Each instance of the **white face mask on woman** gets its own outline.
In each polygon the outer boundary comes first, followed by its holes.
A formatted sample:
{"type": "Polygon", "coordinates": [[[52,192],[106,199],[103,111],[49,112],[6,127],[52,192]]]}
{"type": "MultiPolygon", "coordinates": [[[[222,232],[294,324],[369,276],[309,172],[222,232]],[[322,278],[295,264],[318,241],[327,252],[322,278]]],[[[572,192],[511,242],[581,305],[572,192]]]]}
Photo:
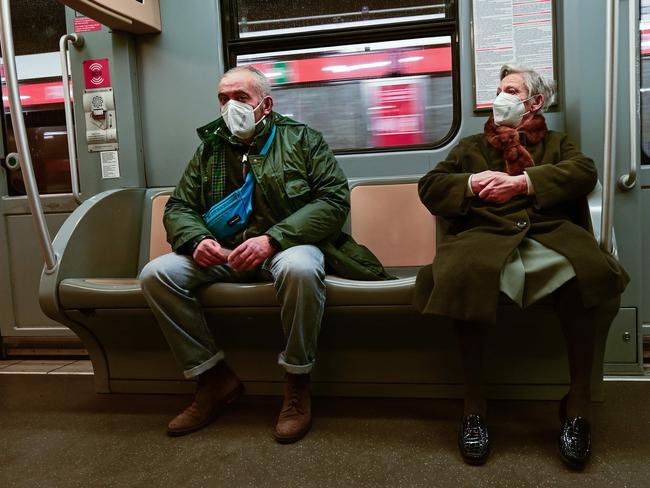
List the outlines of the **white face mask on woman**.
{"type": "Polygon", "coordinates": [[[221,109],[221,114],[227,126],[233,135],[240,139],[244,140],[248,139],[254,134],[256,126],[264,120],[265,116],[260,119],[259,121],[255,122],[255,116],[254,112],[261,106],[264,99],[254,108],[245,103],[234,100],[229,100],[221,109]]]}
{"type": "Polygon", "coordinates": [[[504,125],[513,128],[519,126],[524,116],[530,112],[525,112],[524,102],[534,97],[535,95],[529,97],[523,100],[519,99],[516,95],[509,94],[505,92],[501,92],[495,99],[493,103],[493,110],[494,120],[496,125],[504,125]]]}

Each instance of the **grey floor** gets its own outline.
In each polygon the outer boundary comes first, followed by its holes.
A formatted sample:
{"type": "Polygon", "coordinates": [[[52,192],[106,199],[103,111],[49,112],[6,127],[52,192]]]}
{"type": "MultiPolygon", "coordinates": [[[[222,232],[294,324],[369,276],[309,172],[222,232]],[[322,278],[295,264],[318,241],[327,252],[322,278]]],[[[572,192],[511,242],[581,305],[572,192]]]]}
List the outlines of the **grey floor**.
{"type": "Polygon", "coordinates": [[[594,406],[592,416],[594,427],[594,457],[584,473],[567,471],[559,459],[556,447],[558,424],[556,402],[491,401],[489,405],[493,452],[487,466],[467,467],[460,459],[455,444],[460,402],[453,400],[421,400],[317,398],[314,405],[315,420],[312,432],[302,442],[287,446],[278,445],[270,437],[280,399],[276,397],[246,397],[208,428],[187,437],[170,438],[165,435],[165,424],[188,402],[188,396],[144,395],[95,395],[91,375],[43,374],[1,374],[0,379],[0,487],[129,487],[133,486],[212,487],[307,487],[351,486],[510,487],[531,486],[650,487],[650,382],[606,382],[606,402],[594,406]]]}

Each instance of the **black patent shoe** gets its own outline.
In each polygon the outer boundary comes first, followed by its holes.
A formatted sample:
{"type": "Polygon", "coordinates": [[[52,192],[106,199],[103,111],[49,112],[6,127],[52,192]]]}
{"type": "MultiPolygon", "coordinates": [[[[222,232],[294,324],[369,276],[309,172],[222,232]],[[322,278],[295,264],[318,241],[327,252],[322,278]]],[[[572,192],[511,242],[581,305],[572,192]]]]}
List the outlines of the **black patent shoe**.
{"type": "Polygon", "coordinates": [[[564,462],[570,467],[574,469],[583,469],[589,459],[591,452],[591,443],[590,426],[588,421],[583,417],[580,416],[568,418],[564,421],[560,431],[559,444],[559,449],[560,455],[564,462]]]}
{"type": "Polygon", "coordinates": [[[458,436],[458,444],[461,455],[467,464],[478,465],[485,463],[489,453],[489,436],[487,426],[483,416],[472,414],[463,417],[458,436]]]}

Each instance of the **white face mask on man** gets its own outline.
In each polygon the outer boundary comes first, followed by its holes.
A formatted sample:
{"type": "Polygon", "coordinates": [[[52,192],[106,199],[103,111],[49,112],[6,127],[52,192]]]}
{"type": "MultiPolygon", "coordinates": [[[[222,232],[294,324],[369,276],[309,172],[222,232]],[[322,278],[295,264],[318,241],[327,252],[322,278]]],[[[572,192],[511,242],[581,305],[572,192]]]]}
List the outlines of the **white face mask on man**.
{"type": "Polygon", "coordinates": [[[236,100],[229,100],[221,109],[221,114],[227,126],[233,135],[240,139],[245,140],[250,138],[255,133],[255,127],[265,119],[265,116],[255,123],[255,116],[254,112],[262,105],[264,98],[258,105],[254,108],[247,104],[236,100]]]}
{"type": "Polygon", "coordinates": [[[493,109],[494,121],[496,125],[504,125],[513,128],[519,126],[524,116],[530,112],[525,112],[524,102],[534,97],[535,95],[529,97],[523,100],[516,96],[502,91],[495,99],[493,103],[493,109]]]}

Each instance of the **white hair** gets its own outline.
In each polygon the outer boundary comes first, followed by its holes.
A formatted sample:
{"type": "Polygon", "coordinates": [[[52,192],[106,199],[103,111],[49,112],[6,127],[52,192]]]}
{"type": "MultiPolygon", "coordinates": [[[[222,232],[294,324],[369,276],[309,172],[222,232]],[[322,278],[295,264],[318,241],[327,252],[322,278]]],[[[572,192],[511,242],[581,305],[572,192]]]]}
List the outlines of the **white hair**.
{"type": "Polygon", "coordinates": [[[511,74],[518,74],[522,75],[523,80],[529,92],[529,96],[540,94],[544,95],[544,102],[542,106],[539,110],[539,114],[545,112],[551,104],[555,101],[556,89],[555,81],[545,78],[532,68],[510,64],[504,64],[500,70],[500,80],[511,74]]]}
{"type": "Polygon", "coordinates": [[[260,97],[263,98],[271,95],[271,86],[265,75],[258,69],[250,65],[241,65],[229,69],[223,76],[223,78],[231,74],[239,72],[247,72],[253,75],[253,82],[255,90],[260,97]]]}

